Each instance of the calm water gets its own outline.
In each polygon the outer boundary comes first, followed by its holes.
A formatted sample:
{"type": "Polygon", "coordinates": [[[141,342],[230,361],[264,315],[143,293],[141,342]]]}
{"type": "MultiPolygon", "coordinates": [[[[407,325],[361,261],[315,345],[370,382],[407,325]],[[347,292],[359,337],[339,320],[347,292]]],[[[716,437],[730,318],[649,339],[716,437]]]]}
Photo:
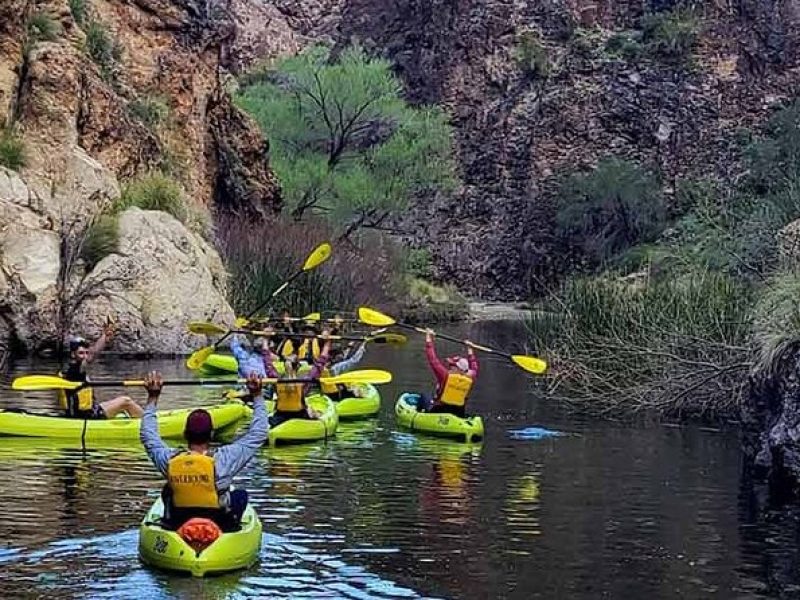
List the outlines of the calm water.
{"type": "MultiPolygon", "coordinates": [[[[389,366],[396,382],[382,388],[385,409],[377,420],[343,426],[334,442],[283,449],[265,449],[241,476],[265,525],[260,563],[248,571],[202,581],[144,569],[137,559],[137,525],[162,483],[138,446],[79,450],[39,441],[0,438],[0,593],[2,597],[183,598],[296,597],[399,598],[619,598],[794,597],[798,594],[798,511],[765,509],[741,478],[737,433],[709,429],[625,426],[565,416],[528,393],[529,381],[514,366],[484,360],[472,407],[486,417],[487,437],[482,445],[466,446],[397,431],[391,406],[401,389],[425,389],[430,385],[418,339],[401,350],[372,347],[364,366],[389,366]],[[531,425],[567,432],[568,436],[526,441],[512,439],[508,431],[531,425]]],[[[95,365],[94,376],[134,375],[156,367],[170,376],[186,376],[180,361],[110,362],[95,365]]],[[[5,405],[52,412],[56,401],[47,394],[22,395],[4,390],[0,394],[5,405]]],[[[214,402],[216,390],[165,390],[165,408],[214,402]]],[[[508,342],[510,325],[480,324],[468,333],[476,340],[508,342]]],[[[14,373],[51,371],[51,363],[17,363],[14,373]]]]}

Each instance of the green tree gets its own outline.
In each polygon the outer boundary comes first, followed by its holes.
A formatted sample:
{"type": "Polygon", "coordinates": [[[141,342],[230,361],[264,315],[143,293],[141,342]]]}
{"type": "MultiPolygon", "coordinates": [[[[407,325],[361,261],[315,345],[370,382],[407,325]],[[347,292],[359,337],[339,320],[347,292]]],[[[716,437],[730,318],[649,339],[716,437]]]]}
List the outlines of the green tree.
{"type": "Polygon", "coordinates": [[[562,185],[557,216],[557,223],[561,233],[580,245],[588,256],[594,260],[602,261],[636,244],[653,240],[663,228],[666,222],[666,213],[662,196],[655,177],[637,165],[614,158],[602,160],[597,168],[590,173],[570,176],[562,185]]]}
{"type": "Polygon", "coordinates": [[[412,194],[428,189],[451,189],[457,184],[452,156],[452,130],[443,111],[435,107],[411,108],[401,97],[401,86],[386,60],[369,58],[359,46],[345,49],[334,62],[328,48],[316,46],[298,55],[279,61],[272,70],[248,78],[237,102],[257,119],[270,142],[272,167],[281,181],[285,200],[294,218],[299,221],[309,214],[320,214],[345,227],[345,237],[361,227],[378,227],[393,213],[403,208],[412,194]]]}

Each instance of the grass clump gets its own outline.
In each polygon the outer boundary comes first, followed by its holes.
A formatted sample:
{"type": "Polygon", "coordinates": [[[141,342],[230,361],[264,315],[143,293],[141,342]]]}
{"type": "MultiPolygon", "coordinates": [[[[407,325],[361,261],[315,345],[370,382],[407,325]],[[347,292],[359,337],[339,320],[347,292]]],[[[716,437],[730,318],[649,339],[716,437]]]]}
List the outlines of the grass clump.
{"type": "Polygon", "coordinates": [[[131,101],[128,105],[128,112],[134,118],[140,121],[153,131],[163,125],[168,119],[170,112],[169,106],[164,98],[159,96],[142,96],[131,101]]]}
{"type": "Polygon", "coordinates": [[[100,68],[101,74],[106,81],[115,81],[119,62],[122,57],[122,49],[120,45],[115,42],[105,25],[98,21],[91,21],[85,29],[86,39],[86,50],[88,54],[92,59],[100,68]]]}
{"type": "Polygon", "coordinates": [[[10,128],[0,129],[0,165],[12,170],[17,171],[24,167],[26,163],[26,155],[24,142],[20,136],[10,128]]]}
{"type": "Polygon", "coordinates": [[[119,235],[117,215],[107,214],[103,214],[98,217],[91,223],[86,231],[80,254],[81,258],[85,261],[88,272],[95,267],[102,259],[116,251],[118,247],[119,235]]]}
{"type": "Polygon", "coordinates": [[[73,18],[77,25],[82,27],[86,23],[87,8],[87,4],[86,0],[69,0],[69,8],[73,18]]]}
{"type": "Polygon", "coordinates": [[[642,32],[642,42],[648,54],[654,57],[675,62],[685,62],[690,58],[697,43],[700,29],[700,21],[692,12],[682,9],[662,12],[648,15],[643,18],[640,24],[642,32]]]}
{"type": "Polygon", "coordinates": [[[117,213],[131,207],[137,207],[144,210],[153,210],[166,212],[182,222],[186,221],[188,214],[182,188],[176,181],[160,173],[151,173],[135,179],[126,185],[120,197],[115,204],[114,209],[117,213]]]}
{"type": "Polygon", "coordinates": [[[550,72],[550,62],[549,55],[538,34],[534,31],[529,30],[521,33],[517,38],[515,50],[515,58],[518,65],[523,72],[530,77],[546,78],[550,72]]]}
{"type": "Polygon", "coordinates": [[[448,284],[441,286],[409,274],[405,279],[406,292],[402,295],[406,300],[401,308],[402,318],[410,322],[423,323],[454,321],[462,319],[467,315],[467,302],[454,286],[448,284]]]}
{"type": "Polygon", "coordinates": [[[28,34],[35,41],[53,41],[58,38],[62,31],[61,25],[48,14],[44,12],[37,12],[30,17],[27,24],[28,34]]]}

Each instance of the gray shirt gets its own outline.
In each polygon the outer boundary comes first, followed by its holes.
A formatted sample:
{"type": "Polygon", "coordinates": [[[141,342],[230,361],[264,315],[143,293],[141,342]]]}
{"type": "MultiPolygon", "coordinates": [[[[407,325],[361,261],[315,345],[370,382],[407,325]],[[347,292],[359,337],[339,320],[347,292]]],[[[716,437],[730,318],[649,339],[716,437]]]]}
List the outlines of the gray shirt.
{"type": "MultiPolygon", "coordinates": [[[[214,452],[215,483],[218,491],[224,492],[230,488],[233,478],[257,452],[267,439],[268,429],[268,420],[263,395],[253,401],[253,417],[248,431],[234,442],[217,448],[214,452]]],[[[149,457],[158,470],[166,477],[170,459],[184,450],[171,448],[165,444],[159,435],[156,414],[156,405],[148,404],[143,414],[140,432],[140,439],[149,457]]]]}

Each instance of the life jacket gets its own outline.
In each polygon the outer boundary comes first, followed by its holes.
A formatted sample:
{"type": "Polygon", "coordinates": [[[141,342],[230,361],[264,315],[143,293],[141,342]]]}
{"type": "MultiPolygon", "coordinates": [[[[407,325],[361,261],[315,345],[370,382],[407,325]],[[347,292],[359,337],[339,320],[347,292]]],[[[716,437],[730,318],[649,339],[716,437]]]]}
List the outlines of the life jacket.
{"type": "Polygon", "coordinates": [[[201,508],[216,509],[220,508],[218,494],[215,482],[214,460],[212,456],[188,452],[184,452],[171,458],[168,464],[167,475],[172,494],[172,504],[178,508],[201,508]]]}
{"type": "Polygon", "coordinates": [[[440,402],[444,404],[459,407],[464,406],[468,395],[473,384],[472,378],[466,375],[455,373],[449,373],[445,382],[439,398],[440,402]]]}
{"type": "MultiPolygon", "coordinates": [[[[320,388],[323,394],[335,394],[339,392],[342,387],[336,384],[328,383],[320,381],[320,388]]],[[[321,377],[330,377],[332,376],[329,369],[325,368],[321,373],[321,377]]]]}
{"type": "MultiPolygon", "coordinates": [[[[74,390],[60,390],[57,392],[59,405],[62,410],[66,411],[68,415],[73,416],[79,411],[91,411],[94,401],[92,388],[85,387],[74,390]]],[[[77,365],[70,364],[65,374],[59,373],[58,375],[69,381],[86,382],[87,378],[86,373],[81,371],[77,365]]]]}
{"type": "Polygon", "coordinates": [[[304,360],[309,363],[313,363],[321,354],[321,348],[318,339],[314,338],[310,338],[303,341],[298,349],[297,354],[299,360],[304,360]]]}
{"type": "Polygon", "coordinates": [[[281,412],[297,412],[303,410],[304,406],[303,400],[304,392],[304,384],[300,383],[284,384],[278,383],[276,386],[276,411],[281,412]]]}
{"type": "Polygon", "coordinates": [[[278,348],[277,352],[281,358],[286,358],[290,356],[290,355],[294,354],[294,344],[292,340],[287,337],[281,343],[278,348]]]}

